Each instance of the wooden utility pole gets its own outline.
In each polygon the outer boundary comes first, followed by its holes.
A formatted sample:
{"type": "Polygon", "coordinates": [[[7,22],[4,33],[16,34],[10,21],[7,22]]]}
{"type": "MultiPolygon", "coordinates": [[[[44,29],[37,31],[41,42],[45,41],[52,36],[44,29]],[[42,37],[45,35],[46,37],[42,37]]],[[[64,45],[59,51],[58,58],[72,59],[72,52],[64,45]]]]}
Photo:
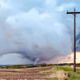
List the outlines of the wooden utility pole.
{"type": "Polygon", "coordinates": [[[76,14],[80,14],[80,12],[75,12],[75,10],[74,8],[74,12],[67,12],[67,14],[74,14],[74,72],[76,72],[76,14]]]}

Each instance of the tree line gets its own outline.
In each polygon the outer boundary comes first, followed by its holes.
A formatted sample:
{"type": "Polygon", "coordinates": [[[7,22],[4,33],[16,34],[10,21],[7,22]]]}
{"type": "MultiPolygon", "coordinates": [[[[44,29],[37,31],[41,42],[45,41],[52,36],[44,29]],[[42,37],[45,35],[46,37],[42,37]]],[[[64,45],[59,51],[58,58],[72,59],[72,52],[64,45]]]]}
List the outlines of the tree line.
{"type": "Polygon", "coordinates": [[[30,65],[21,65],[23,64],[18,65],[14,65],[4,66],[0,66],[0,68],[8,68],[6,69],[11,68],[15,69],[20,68],[26,68],[39,67],[44,67],[49,66],[53,66],[53,64],[49,64],[43,63],[42,64],[30,65]]]}

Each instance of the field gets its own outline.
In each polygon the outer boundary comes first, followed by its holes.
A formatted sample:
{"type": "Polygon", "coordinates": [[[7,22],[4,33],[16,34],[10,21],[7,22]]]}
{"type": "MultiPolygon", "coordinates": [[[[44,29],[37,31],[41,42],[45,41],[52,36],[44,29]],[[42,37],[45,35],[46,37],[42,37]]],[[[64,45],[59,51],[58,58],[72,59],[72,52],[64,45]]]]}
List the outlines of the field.
{"type": "Polygon", "coordinates": [[[51,67],[38,67],[34,68],[30,68],[16,69],[0,69],[0,79],[3,80],[12,80],[10,79],[15,80],[50,80],[50,77],[51,73],[40,73],[40,71],[47,70],[49,70],[53,68],[51,67]]]}
{"type": "Polygon", "coordinates": [[[0,80],[80,80],[80,69],[76,69],[76,73],[73,72],[73,68],[66,67],[60,66],[56,67],[58,66],[49,66],[45,67],[38,67],[28,68],[14,69],[4,69],[6,68],[0,69],[0,80]]]}
{"type": "MultiPolygon", "coordinates": [[[[55,71],[59,72],[57,71],[63,71],[64,75],[65,73],[67,77],[67,79],[62,79],[63,80],[80,80],[80,69],[76,69],[76,72],[74,74],[73,69],[73,68],[66,67],[60,66],[57,67],[58,66],[53,67],[52,69],[44,71],[40,71],[40,73],[54,73],[55,71]]],[[[58,73],[57,75],[57,79],[59,74],[60,77],[60,74],[62,77],[61,73],[58,73]]],[[[59,78],[58,80],[61,80],[59,76],[59,78]]]]}

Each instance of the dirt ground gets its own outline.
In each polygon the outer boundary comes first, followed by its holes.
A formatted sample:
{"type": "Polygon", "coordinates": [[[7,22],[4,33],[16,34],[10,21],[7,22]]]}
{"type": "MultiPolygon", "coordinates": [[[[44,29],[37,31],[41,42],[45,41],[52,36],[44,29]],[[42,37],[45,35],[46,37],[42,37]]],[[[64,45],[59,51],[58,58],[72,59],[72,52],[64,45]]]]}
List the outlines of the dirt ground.
{"type": "MultiPolygon", "coordinates": [[[[17,69],[0,69],[0,79],[3,80],[44,80],[44,79],[49,77],[51,74],[50,73],[44,74],[46,73],[39,73],[39,71],[46,70],[48,70],[52,68],[53,67],[38,67],[36,68],[31,68],[17,69]]],[[[49,79],[48,78],[48,80],[49,80],[49,79]]]]}

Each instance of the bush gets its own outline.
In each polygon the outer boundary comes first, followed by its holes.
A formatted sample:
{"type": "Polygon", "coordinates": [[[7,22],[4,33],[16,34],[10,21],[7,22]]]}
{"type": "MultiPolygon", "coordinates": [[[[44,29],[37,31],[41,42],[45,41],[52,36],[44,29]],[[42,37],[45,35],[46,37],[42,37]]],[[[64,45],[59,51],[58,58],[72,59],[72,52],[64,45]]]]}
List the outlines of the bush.
{"type": "Polygon", "coordinates": [[[80,80],[80,73],[74,73],[70,72],[69,74],[68,72],[68,80],[80,80]]]}
{"type": "Polygon", "coordinates": [[[48,66],[46,65],[48,64],[44,63],[39,65],[42,67],[48,66]]]}

